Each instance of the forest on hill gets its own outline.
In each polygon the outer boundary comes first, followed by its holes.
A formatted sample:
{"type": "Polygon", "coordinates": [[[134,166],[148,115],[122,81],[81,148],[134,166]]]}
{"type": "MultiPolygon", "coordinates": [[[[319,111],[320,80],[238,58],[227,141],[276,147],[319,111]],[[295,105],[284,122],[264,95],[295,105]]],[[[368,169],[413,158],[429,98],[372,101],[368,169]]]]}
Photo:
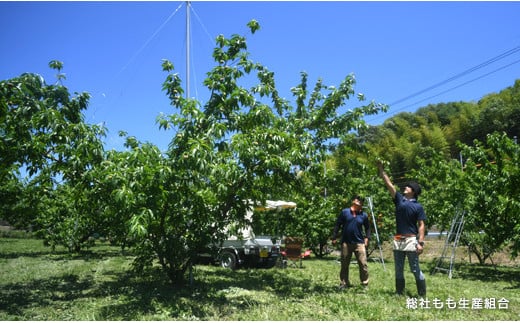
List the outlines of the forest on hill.
{"type": "Polygon", "coordinates": [[[360,133],[359,139],[380,155],[384,156],[391,163],[393,172],[403,174],[410,170],[418,167],[417,156],[421,157],[421,151],[423,147],[430,147],[445,156],[446,160],[455,159],[459,160],[461,151],[460,144],[473,145],[475,141],[485,142],[488,135],[495,132],[504,133],[510,138],[517,138],[520,132],[520,80],[516,80],[513,85],[499,92],[485,95],[477,102],[454,102],[431,104],[420,108],[414,113],[404,112],[391,117],[384,121],[382,125],[370,127],[360,133]]]}

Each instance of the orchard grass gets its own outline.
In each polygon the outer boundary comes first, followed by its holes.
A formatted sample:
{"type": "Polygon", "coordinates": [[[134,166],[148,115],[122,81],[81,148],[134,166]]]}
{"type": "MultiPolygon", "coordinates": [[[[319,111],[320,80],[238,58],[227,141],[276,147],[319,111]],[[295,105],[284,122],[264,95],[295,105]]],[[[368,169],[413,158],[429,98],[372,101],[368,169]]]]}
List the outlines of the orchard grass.
{"type": "Polygon", "coordinates": [[[52,251],[38,239],[2,237],[0,241],[0,320],[160,320],[239,320],[260,321],[325,320],[329,321],[348,320],[362,321],[416,320],[513,321],[520,320],[520,271],[517,265],[500,266],[471,264],[466,262],[458,263],[451,280],[446,273],[429,274],[436,261],[427,255],[422,260],[422,268],[426,275],[428,287],[427,299],[431,301],[436,298],[444,303],[443,309],[438,309],[430,302],[430,308],[409,308],[417,295],[413,277],[406,267],[406,295],[395,296],[393,262],[390,249],[384,248],[384,265],[379,261],[369,261],[370,285],[366,291],[359,284],[357,264],[351,263],[351,281],[354,286],[346,290],[338,290],[338,274],[340,266],[335,255],[320,259],[312,257],[303,261],[304,268],[241,269],[233,271],[210,265],[198,265],[193,268],[193,284],[182,287],[172,287],[158,268],[143,275],[136,275],[130,270],[133,256],[102,242],[79,254],[70,255],[63,248],[52,251]],[[483,300],[493,298],[497,301],[495,309],[472,309],[472,300],[478,298],[483,300]],[[468,308],[447,308],[446,302],[449,298],[469,300],[468,308]],[[507,300],[507,308],[500,309],[498,300],[507,300]]]}

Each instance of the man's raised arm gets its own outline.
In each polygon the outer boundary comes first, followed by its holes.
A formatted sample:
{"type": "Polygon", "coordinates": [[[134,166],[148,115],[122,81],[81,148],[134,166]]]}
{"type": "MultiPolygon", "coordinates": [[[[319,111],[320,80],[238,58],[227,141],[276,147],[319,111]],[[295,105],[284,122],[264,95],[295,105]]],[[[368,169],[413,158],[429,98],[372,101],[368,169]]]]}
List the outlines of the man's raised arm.
{"type": "Polygon", "coordinates": [[[384,170],[383,163],[380,161],[377,162],[379,176],[383,179],[387,188],[391,195],[392,199],[394,199],[397,192],[395,187],[391,181],[389,177],[384,170]]]}

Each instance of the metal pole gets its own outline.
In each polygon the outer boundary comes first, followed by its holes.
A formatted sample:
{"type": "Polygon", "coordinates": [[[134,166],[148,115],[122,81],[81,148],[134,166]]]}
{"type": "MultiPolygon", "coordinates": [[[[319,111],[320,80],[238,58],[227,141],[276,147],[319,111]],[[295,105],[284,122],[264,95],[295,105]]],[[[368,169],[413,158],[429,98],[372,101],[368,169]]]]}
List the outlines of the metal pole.
{"type": "MultiPolygon", "coordinates": [[[[186,99],[190,99],[190,48],[191,44],[190,35],[190,1],[186,1],[186,99]]],[[[189,278],[190,286],[193,286],[194,277],[193,276],[193,263],[190,259],[189,270],[189,278]]]]}
{"type": "Polygon", "coordinates": [[[381,246],[378,232],[377,227],[377,223],[374,215],[373,206],[372,197],[368,197],[369,206],[372,217],[373,222],[376,236],[376,239],[378,246],[380,254],[381,261],[385,271],[386,271],[386,267],[384,261],[384,259],[381,246]]]}
{"type": "Polygon", "coordinates": [[[186,4],[186,98],[189,99],[190,95],[190,48],[191,44],[190,35],[190,5],[191,7],[190,1],[187,1],[186,4]]]}

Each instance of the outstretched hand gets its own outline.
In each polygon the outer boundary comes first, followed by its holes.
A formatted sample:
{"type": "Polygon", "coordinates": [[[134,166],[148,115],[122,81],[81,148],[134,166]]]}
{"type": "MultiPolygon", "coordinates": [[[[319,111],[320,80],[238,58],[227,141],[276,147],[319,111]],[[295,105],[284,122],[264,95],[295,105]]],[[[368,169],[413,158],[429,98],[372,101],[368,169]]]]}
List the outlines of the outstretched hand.
{"type": "Polygon", "coordinates": [[[384,165],[386,163],[382,160],[381,159],[377,159],[376,162],[378,170],[379,175],[382,175],[384,171],[384,165]]]}
{"type": "Polygon", "coordinates": [[[386,164],[390,164],[386,161],[381,160],[383,159],[377,158],[376,162],[377,162],[378,171],[378,175],[384,180],[386,186],[390,193],[392,198],[394,198],[397,192],[397,191],[388,175],[385,173],[384,166],[386,164]]]}

